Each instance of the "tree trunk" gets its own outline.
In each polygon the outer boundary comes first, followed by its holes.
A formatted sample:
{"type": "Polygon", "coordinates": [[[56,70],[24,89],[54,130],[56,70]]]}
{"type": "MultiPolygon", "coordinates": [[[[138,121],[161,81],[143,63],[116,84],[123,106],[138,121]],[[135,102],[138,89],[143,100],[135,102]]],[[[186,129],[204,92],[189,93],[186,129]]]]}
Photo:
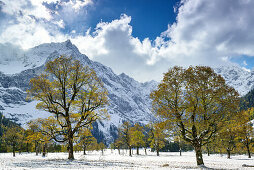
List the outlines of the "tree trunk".
{"type": "Polygon", "coordinates": [[[251,153],[250,152],[249,145],[247,145],[248,158],[251,158],[251,153]]]}
{"type": "Polygon", "coordinates": [[[147,155],[147,148],[145,148],[145,155],[147,155]]]}
{"type": "Polygon", "coordinates": [[[196,153],[196,157],[197,165],[204,165],[204,164],[202,156],[202,152],[201,145],[197,144],[194,146],[194,148],[196,153]]]}
{"type": "Polygon", "coordinates": [[[70,160],[74,160],[73,147],[73,137],[71,136],[69,136],[68,143],[68,155],[69,153],[68,158],[70,160]]]}
{"type": "Polygon", "coordinates": [[[251,158],[251,155],[249,145],[249,140],[247,136],[246,139],[246,145],[245,145],[247,150],[248,156],[248,158],[251,158]]]}
{"type": "Polygon", "coordinates": [[[39,152],[38,142],[35,142],[35,148],[36,156],[38,156],[39,152]]]}
{"type": "Polygon", "coordinates": [[[156,149],[157,155],[158,157],[159,155],[159,149],[156,149]]]}
{"type": "Polygon", "coordinates": [[[83,154],[86,155],[86,146],[84,144],[83,149],[83,154]]]}
{"type": "Polygon", "coordinates": [[[139,155],[139,147],[137,147],[137,155],[139,155]]]}
{"type": "Polygon", "coordinates": [[[129,146],[129,156],[132,156],[131,151],[132,151],[131,146],[129,146]]]}
{"type": "Polygon", "coordinates": [[[181,142],[179,142],[179,151],[181,157],[182,155],[182,151],[181,142]]]}
{"type": "Polygon", "coordinates": [[[13,157],[15,157],[15,146],[14,144],[12,148],[13,152],[13,157]]]}
{"type": "Polygon", "coordinates": [[[26,150],[28,154],[29,152],[29,145],[27,141],[26,146],[26,150]]]}
{"type": "Polygon", "coordinates": [[[227,158],[230,159],[230,149],[227,149],[227,158]]]}
{"type": "Polygon", "coordinates": [[[120,156],[120,148],[118,148],[118,152],[120,156]]]}
{"type": "Polygon", "coordinates": [[[209,157],[210,155],[210,150],[208,145],[207,147],[207,153],[209,157]]]}
{"type": "Polygon", "coordinates": [[[46,155],[46,143],[44,143],[43,146],[43,150],[42,157],[45,157],[46,155]]]}

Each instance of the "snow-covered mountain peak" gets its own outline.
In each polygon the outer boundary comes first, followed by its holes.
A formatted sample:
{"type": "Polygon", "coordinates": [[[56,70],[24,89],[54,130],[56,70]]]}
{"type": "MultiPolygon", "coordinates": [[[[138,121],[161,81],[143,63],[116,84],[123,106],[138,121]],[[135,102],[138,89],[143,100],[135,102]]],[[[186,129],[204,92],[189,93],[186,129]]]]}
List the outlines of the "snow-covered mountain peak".
{"type": "Polygon", "coordinates": [[[235,88],[239,93],[242,96],[248,93],[254,86],[254,73],[252,70],[251,72],[237,65],[233,65],[233,64],[231,65],[221,66],[214,69],[216,73],[217,73],[223,76],[223,77],[226,81],[227,84],[235,88]]]}
{"type": "MultiPolygon", "coordinates": [[[[91,68],[94,69],[100,79],[104,82],[104,86],[108,91],[109,102],[110,104],[107,108],[111,117],[111,121],[98,121],[93,129],[97,130],[96,134],[101,135],[101,133],[110,141],[116,132],[118,125],[127,120],[134,123],[139,122],[146,122],[153,121],[155,118],[150,109],[151,107],[151,100],[149,97],[150,92],[154,89],[154,82],[140,83],[124,73],[120,75],[116,75],[111,68],[105,66],[98,62],[91,61],[85,54],[81,54],[76,46],[72,44],[70,40],[60,43],[46,43],[35,47],[12,56],[14,60],[8,61],[6,66],[12,69],[2,69],[0,62],[0,66],[0,77],[0,108],[7,117],[11,117],[18,120],[19,122],[24,124],[27,121],[35,118],[48,116],[46,112],[39,111],[35,109],[36,101],[28,102],[26,100],[26,91],[29,86],[29,80],[43,72],[45,63],[61,55],[70,56],[81,61],[82,64],[87,65],[91,68]],[[11,75],[7,75],[6,73],[11,73],[11,75]],[[19,68],[14,71],[14,68],[19,68]],[[16,60],[18,62],[12,62],[16,60]]],[[[0,57],[5,54],[0,51],[0,57]]]]}
{"type": "Polygon", "coordinates": [[[7,74],[12,74],[19,73],[24,70],[33,68],[41,66],[47,61],[49,56],[53,56],[51,54],[58,52],[59,55],[73,56],[80,56],[76,59],[85,60],[89,60],[87,56],[81,54],[76,46],[69,40],[66,41],[61,43],[47,43],[39,45],[25,51],[15,46],[7,44],[0,44],[0,71],[1,71],[7,74]]]}
{"type": "MultiPolygon", "coordinates": [[[[157,88],[159,83],[155,81],[140,83],[124,73],[117,75],[112,71],[112,69],[98,62],[90,60],[85,54],[81,54],[77,47],[69,40],[66,41],[61,43],[48,43],[40,45],[25,51],[13,46],[4,44],[0,44],[0,109],[6,115],[17,119],[23,123],[31,119],[47,115],[46,113],[35,109],[36,101],[28,102],[26,100],[26,91],[29,86],[29,80],[34,77],[42,73],[44,69],[44,65],[48,60],[52,60],[60,55],[72,56],[75,59],[80,60],[82,64],[87,65],[93,69],[94,69],[98,76],[103,82],[105,87],[108,91],[108,95],[110,104],[107,109],[111,117],[111,121],[98,121],[94,129],[98,130],[97,132],[99,136],[99,130],[110,141],[116,132],[116,127],[125,120],[130,121],[134,123],[139,122],[148,122],[156,119],[151,111],[151,104],[150,93],[157,88]]],[[[236,65],[228,65],[215,68],[216,72],[224,77],[227,83],[236,89],[242,95],[246,94],[249,90],[253,88],[254,80],[254,71],[248,71],[236,65]]]]}

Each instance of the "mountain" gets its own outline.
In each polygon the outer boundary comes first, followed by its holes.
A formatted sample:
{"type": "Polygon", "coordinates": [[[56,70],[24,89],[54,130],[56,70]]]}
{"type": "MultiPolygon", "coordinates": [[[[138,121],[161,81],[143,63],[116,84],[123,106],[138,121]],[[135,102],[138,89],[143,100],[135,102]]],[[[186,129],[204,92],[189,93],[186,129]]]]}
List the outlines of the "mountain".
{"type": "Polygon", "coordinates": [[[103,82],[108,91],[108,95],[110,104],[107,108],[111,118],[110,121],[103,120],[97,121],[94,125],[93,132],[97,138],[105,138],[108,143],[113,140],[117,133],[116,129],[122,122],[127,120],[134,123],[139,122],[146,124],[146,123],[155,119],[155,118],[150,109],[151,107],[151,101],[149,97],[150,92],[156,88],[158,83],[154,81],[143,83],[139,83],[132,78],[125,74],[116,75],[110,68],[105,66],[100,63],[92,61],[85,55],[80,53],[77,47],[70,42],[70,39],[62,43],[50,43],[37,46],[26,51],[24,51],[10,44],[0,44],[0,50],[0,109],[4,114],[7,117],[11,118],[24,126],[26,122],[32,119],[40,117],[46,117],[51,115],[47,112],[35,109],[37,101],[26,101],[26,91],[29,86],[29,80],[34,77],[42,73],[45,67],[45,63],[61,55],[71,56],[75,59],[80,60],[82,64],[89,66],[96,71],[97,75],[103,82]]]}
{"type": "MultiPolygon", "coordinates": [[[[32,119],[49,116],[50,114],[44,111],[35,109],[37,101],[26,101],[26,91],[29,86],[29,80],[43,72],[47,61],[51,60],[61,55],[71,56],[75,59],[80,60],[84,65],[88,65],[95,70],[99,78],[101,78],[109,93],[108,97],[109,97],[110,104],[107,108],[111,118],[110,121],[101,120],[94,123],[93,134],[99,139],[105,138],[108,143],[112,141],[117,134],[117,128],[122,122],[126,120],[133,123],[140,122],[145,124],[156,119],[151,110],[151,101],[149,97],[151,91],[157,88],[158,82],[153,81],[142,83],[137,81],[125,74],[116,75],[110,68],[103,65],[101,63],[90,60],[86,55],[80,53],[77,47],[68,40],[61,43],[48,43],[40,45],[25,51],[17,47],[10,44],[0,44],[0,111],[6,116],[25,126],[26,122],[32,119]]],[[[242,96],[248,93],[253,88],[254,80],[254,71],[250,72],[236,65],[230,65],[226,66],[215,68],[215,71],[223,76],[228,84],[235,88],[242,96]]]]}
{"type": "Polygon", "coordinates": [[[220,74],[225,79],[227,84],[235,88],[239,93],[242,96],[246,95],[248,92],[254,88],[254,70],[250,71],[247,70],[237,65],[233,65],[233,64],[231,65],[221,66],[214,69],[216,73],[220,74]]]}

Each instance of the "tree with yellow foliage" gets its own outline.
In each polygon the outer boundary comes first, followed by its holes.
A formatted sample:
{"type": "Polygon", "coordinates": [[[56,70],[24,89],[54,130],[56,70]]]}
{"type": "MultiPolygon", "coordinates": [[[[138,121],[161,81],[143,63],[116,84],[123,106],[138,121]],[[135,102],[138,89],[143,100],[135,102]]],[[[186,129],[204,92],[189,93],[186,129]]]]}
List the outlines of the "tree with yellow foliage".
{"type": "Polygon", "coordinates": [[[102,154],[103,156],[104,154],[104,150],[106,147],[104,143],[102,142],[101,142],[97,144],[97,150],[101,150],[102,154]]]}
{"type": "Polygon", "coordinates": [[[120,155],[120,150],[121,148],[124,144],[122,140],[120,139],[122,138],[117,138],[113,144],[116,149],[118,150],[118,154],[120,155]]]}
{"type": "Polygon", "coordinates": [[[130,131],[131,145],[136,147],[137,151],[137,155],[139,155],[139,148],[143,146],[145,144],[144,142],[144,138],[145,136],[143,132],[144,132],[144,128],[138,123],[137,123],[132,127],[131,127],[130,131]]]}
{"type": "Polygon", "coordinates": [[[16,126],[12,126],[12,127],[6,129],[6,131],[3,135],[3,138],[6,144],[11,146],[12,147],[13,157],[15,157],[15,152],[19,143],[21,142],[23,133],[23,129],[20,127],[16,126]]]}
{"type": "Polygon", "coordinates": [[[243,111],[241,111],[241,118],[242,122],[241,127],[240,141],[244,146],[246,149],[248,156],[248,158],[251,158],[251,143],[254,141],[250,140],[254,137],[253,124],[251,121],[252,118],[254,113],[254,108],[250,108],[250,109],[243,111]]]}
{"type": "Polygon", "coordinates": [[[181,138],[192,145],[195,148],[197,165],[203,165],[202,151],[201,147],[211,140],[211,137],[221,128],[226,125],[224,122],[229,119],[232,115],[237,114],[239,103],[239,95],[233,88],[226,85],[225,80],[219,75],[214,72],[214,70],[209,67],[201,66],[191,67],[185,69],[181,67],[176,67],[172,68],[165,74],[163,79],[156,90],[151,93],[151,97],[153,101],[153,109],[160,117],[169,121],[173,124],[178,127],[181,138]]]}
{"type": "Polygon", "coordinates": [[[57,123],[62,129],[54,132],[55,137],[52,136],[55,141],[60,142],[68,142],[68,152],[69,154],[68,159],[74,159],[73,150],[73,139],[75,134],[78,133],[79,129],[88,126],[99,118],[105,115],[106,112],[104,108],[107,103],[107,92],[103,85],[102,81],[97,76],[95,72],[87,66],[83,66],[78,60],[74,60],[70,57],[61,56],[51,61],[47,62],[46,65],[45,73],[37,77],[30,80],[30,90],[28,90],[28,94],[34,99],[40,101],[36,107],[46,111],[52,113],[57,123]]]}
{"type": "Polygon", "coordinates": [[[132,156],[131,149],[132,149],[131,140],[131,125],[130,123],[126,121],[127,122],[124,122],[118,130],[119,130],[118,134],[119,138],[122,142],[125,146],[126,145],[129,150],[129,156],[132,156]]]}
{"type": "Polygon", "coordinates": [[[150,142],[150,147],[152,148],[156,151],[157,155],[158,157],[159,155],[159,150],[163,148],[165,146],[165,142],[166,134],[164,133],[165,129],[165,125],[162,123],[153,123],[155,124],[151,124],[150,127],[149,139],[148,139],[150,142]]]}
{"type": "Polygon", "coordinates": [[[97,141],[93,136],[90,130],[91,129],[86,128],[82,128],[79,132],[79,139],[77,140],[78,146],[79,146],[84,149],[83,150],[84,155],[86,155],[86,151],[89,146],[94,144],[98,142],[97,141]]]}
{"type": "Polygon", "coordinates": [[[34,149],[36,153],[36,157],[38,155],[39,151],[40,139],[41,141],[42,135],[39,129],[39,126],[36,121],[30,121],[28,124],[28,128],[26,132],[27,134],[26,139],[28,143],[30,143],[34,144],[34,149]]]}
{"type": "Polygon", "coordinates": [[[46,155],[46,151],[47,145],[50,141],[51,140],[57,136],[53,135],[61,128],[57,127],[57,122],[53,117],[49,117],[44,119],[40,118],[33,120],[28,123],[27,137],[27,141],[35,144],[35,148],[36,154],[37,156],[39,151],[39,146],[42,145],[42,156],[45,157],[46,155]]]}
{"type": "Polygon", "coordinates": [[[231,158],[231,152],[239,148],[240,145],[244,145],[247,151],[248,157],[251,158],[250,148],[251,144],[251,139],[253,135],[253,128],[250,119],[253,113],[253,109],[249,109],[245,111],[244,110],[239,112],[239,113],[231,117],[228,121],[224,122],[226,125],[219,132],[218,130],[217,139],[217,147],[220,147],[222,151],[226,151],[229,159],[231,158]]]}

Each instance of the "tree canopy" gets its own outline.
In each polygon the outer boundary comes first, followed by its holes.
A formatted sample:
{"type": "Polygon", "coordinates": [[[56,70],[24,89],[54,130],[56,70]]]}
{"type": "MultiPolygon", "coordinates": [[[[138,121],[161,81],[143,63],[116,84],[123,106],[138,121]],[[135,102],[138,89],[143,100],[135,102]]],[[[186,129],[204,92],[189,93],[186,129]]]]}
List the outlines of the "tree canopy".
{"type": "Polygon", "coordinates": [[[181,67],[176,67],[172,68],[165,74],[163,79],[156,90],[151,93],[151,97],[153,101],[153,110],[163,119],[172,122],[178,127],[182,138],[193,146],[196,152],[197,165],[205,164],[203,162],[201,146],[205,145],[220,128],[224,126],[224,122],[231,118],[231,114],[237,114],[239,103],[239,94],[231,87],[226,84],[224,79],[213,71],[210,67],[201,66],[191,67],[185,69],[181,67]]]}
{"type": "Polygon", "coordinates": [[[83,66],[79,60],[75,60],[70,57],[61,56],[51,61],[47,62],[45,72],[39,76],[30,80],[30,88],[28,91],[29,96],[33,99],[40,101],[36,107],[51,113],[54,115],[54,119],[61,128],[53,133],[54,135],[59,137],[54,139],[59,142],[68,142],[69,159],[74,159],[73,152],[73,138],[80,128],[88,126],[99,118],[106,116],[106,110],[104,109],[107,103],[107,91],[104,87],[102,81],[97,76],[94,70],[93,70],[87,66],[83,66]],[[58,138],[62,135],[62,139],[58,138]]]}

